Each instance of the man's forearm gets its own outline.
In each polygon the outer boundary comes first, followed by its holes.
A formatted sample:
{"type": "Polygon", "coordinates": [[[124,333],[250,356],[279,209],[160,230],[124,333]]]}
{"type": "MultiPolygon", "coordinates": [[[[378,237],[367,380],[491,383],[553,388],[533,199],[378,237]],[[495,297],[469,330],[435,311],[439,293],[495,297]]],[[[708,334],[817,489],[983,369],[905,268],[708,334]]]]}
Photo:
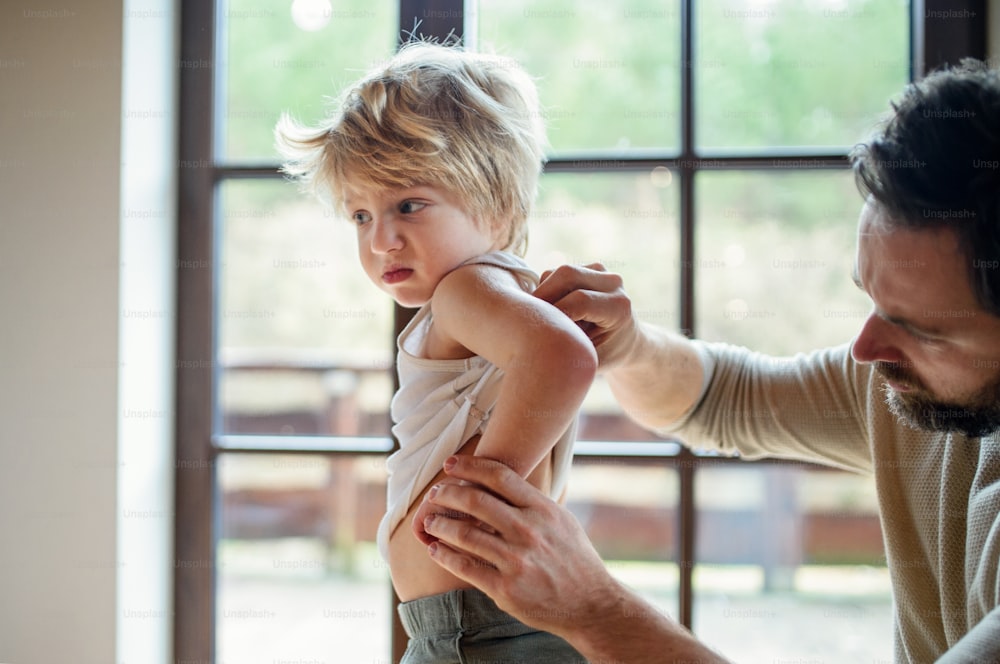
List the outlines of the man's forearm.
{"type": "Polygon", "coordinates": [[[584,618],[572,621],[560,635],[569,642],[592,663],[617,664],[665,664],[669,663],[714,664],[728,661],[698,641],[684,628],[664,615],[625,587],[616,583],[616,588],[601,594],[602,605],[593,607],[584,618]]]}
{"type": "Polygon", "coordinates": [[[642,425],[656,429],[672,424],[691,408],[701,393],[704,374],[702,362],[692,343],[684,337],[647,324],[642,324],[630,345],[605,374],[614,395],[628,415],[642,425]]]}

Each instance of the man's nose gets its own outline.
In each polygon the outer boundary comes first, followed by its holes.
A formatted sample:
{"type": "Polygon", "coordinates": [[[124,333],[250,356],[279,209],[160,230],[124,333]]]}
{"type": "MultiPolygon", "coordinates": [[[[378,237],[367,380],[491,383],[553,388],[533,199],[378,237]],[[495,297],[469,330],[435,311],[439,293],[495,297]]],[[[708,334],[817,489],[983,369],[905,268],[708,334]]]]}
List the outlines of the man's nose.
{"type": "Polygon", "coordinates": [[[865,321],[852,346],[852,356],[858,363],[870,363],[879,361],[891,363],[897,363],[906,358],[892,342],[893,334],[892,324],[879,317],[876,313],[872,312],[865,321]]]}

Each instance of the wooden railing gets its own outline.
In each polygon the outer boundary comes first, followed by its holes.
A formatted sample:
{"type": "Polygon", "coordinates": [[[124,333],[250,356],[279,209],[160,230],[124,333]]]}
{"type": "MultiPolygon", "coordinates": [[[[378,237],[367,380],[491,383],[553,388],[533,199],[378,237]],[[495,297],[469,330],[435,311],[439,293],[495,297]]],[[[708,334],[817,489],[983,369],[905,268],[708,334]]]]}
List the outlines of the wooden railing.
{"type": "MultiPolygon", "coordinates": [[[[765,504],[758,509],[699,509],[697,558],[704,563],[758,563],[771,572],[809,562],[834,563],[859,562],[878,564],[884,557],[878,516],[873,512],[800,512],[795,498],[796,473],[836,472],[798,464],[758,463],[755,468],[767,475],[765,504]]],[[[384,477],[355,473],[356,456],[332,453],[326,478],[322,486],[223,488],[222,538],[265,539],[284,537],[315,537],[327,543],[332,559],[350,568],[356,542],[373,540],[384,505],[384,477]]],[[[305,358],[282,362],[244,357],[228,361],[221,370],[234,373],[298,372],[317,376],[324,385],[338,387],[327,394],[323,408],[246,412],[230,410],[223,413],[225,448],[264,451],[268,446],[232,444],[242,439],[259,442],[262,435],[273,444],[274,453],[307,451],[308,446],[295,444],[312,436],[376,437],[383,440],[388,434],[387,402],[381,410],[363,410],[356,393],[343,388],[374,374],[387,374],[389,367],[370,362],[345,363],[305,358]],[[349,380],[329,380],[346,374],[349,380]]],[[[570,507],[584,520],[590,537],[606,557],[645,560],[671,560],[676,549],[678,518],[677,509],[651,504],[637,507],[598,501],[570,503],[570,507]]],[[[679,445],[663,441],[617,413],[582,413],[576,464],[601,463],[613,458],[615,464],[674,463],[679,445]],[[595,441],[632,441],[627,444],[595,441]]],[[[740,463],[715,457],[701,460],[705,463],[740,463]]]]}

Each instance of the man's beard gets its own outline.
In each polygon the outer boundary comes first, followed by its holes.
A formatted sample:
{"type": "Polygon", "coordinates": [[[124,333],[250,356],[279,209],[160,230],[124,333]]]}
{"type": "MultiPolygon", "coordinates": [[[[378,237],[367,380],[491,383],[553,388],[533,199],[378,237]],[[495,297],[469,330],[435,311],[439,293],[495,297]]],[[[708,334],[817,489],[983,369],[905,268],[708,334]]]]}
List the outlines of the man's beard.
{"type": "Polygon", "coordinates": [[[958,432],[972,438],[982,437],[1000,429],[1000,376],[996,377],[979,391],[968,403],[951,403],[933,399],[927,389],[919,379],[898,363],[875,362],[875,369],[883,378],[912,387],[912,391],[902,392],[892,389],[888,384],[884,386],[885,398],[890,411],[897,419],[914,428],[942,432],[958,432]]]}

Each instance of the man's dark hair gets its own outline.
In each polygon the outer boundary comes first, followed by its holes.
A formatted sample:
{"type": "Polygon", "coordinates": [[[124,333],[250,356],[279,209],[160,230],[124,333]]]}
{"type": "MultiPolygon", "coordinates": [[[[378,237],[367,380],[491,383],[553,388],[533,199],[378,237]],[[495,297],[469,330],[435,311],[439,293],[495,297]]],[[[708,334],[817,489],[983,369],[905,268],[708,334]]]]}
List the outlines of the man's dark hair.
{"type": "Polygon", "coordinates": [[[967,260],[971,284],[982,307],[1000,317],[1000,72],[979,61],[968,59],[955,67],[936,71],[906,87],[901,100],[893,104],[894,114],[868,143],[857,146],[851,155],[856,181],[863,195],[871,195],[892,223],[905,228],[949,227],[955,230],[967,260]]]}

